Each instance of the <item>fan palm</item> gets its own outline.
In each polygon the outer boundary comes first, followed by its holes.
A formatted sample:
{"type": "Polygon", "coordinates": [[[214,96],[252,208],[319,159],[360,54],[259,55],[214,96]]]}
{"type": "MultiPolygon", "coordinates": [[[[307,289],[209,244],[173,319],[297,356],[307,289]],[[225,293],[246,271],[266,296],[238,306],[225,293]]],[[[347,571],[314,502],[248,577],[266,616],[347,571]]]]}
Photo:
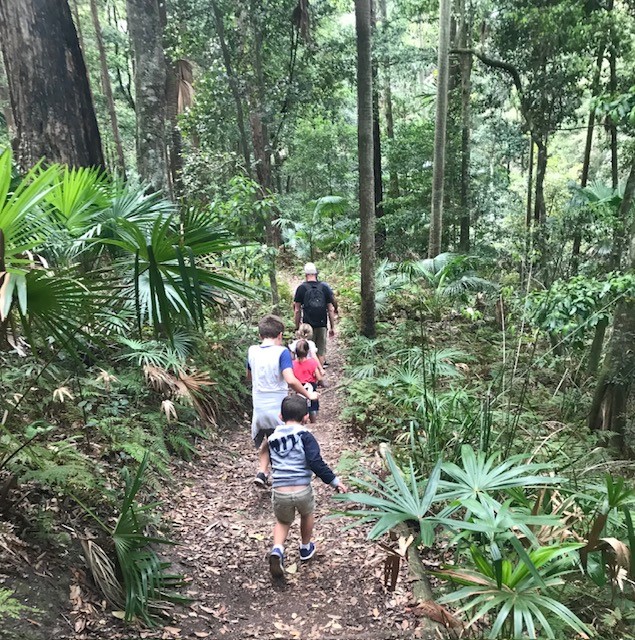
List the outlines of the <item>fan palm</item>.
{"type": "Polygon", "coordinates": [[[434,499],[438,486],[441,470],[441,460],[436,464],[429,477],[422,493],[421,484],[411,462],[407,479],[403,477],[401,472],[391,455],[387,452],[386,463],[390,472],[389,478],[385,481],[371,474],[369,481],[357,479],[355,483],[369,491],[365,493],[336,494],[335,499],[352,501],[365,505],[367,509],[345,511],[345,515],[358,519],[361,523],[376,522],[368,535],[369,539],[377,539],[401,523],[406,522],[416,523],[419,533],[419,540],[427,546],[431,546],[435,537],[434,529],[438,521],[429,511],[434,499]]]}
{"type": "Polygon", "coordinates": [[[514,563],[507,559],[502,560],[500,572],[474,545],[470,550],[475,569],[449,569],[437,572],[438,576],[460,584],[462,588],[441,598],[439,602],[443,604],[464,602],[459,611],[473,611],[469,626],[474,624],[489,615],[493,621],[489,635],[489,639],[502,638],[537,638],[537,627],[549,638],[556,638],[552,624],[556,620],[572,629],[583,637],[588,637],[591,633],[584,623],[564,605],[548,593],[564,583],[564,577],[570,573],[573,559],[568,556],[584,545],[575,543],[541,547],[528,553],[533,571],[522,561],[514,563]]]}
{"type": "Polygon", "coordinates": [[[182,584],[183,576],[165,573],[170,563],[162,562],[151,546],[152,544],[171,545],[176,543],[165,538],[147,535],[146,530],[151,522],[151,515],[159,503],[150,503],[142,506],[137,503],[137,496],[143,482],[143,478],[148,466],[149,455],[147,451],[134,476],[129,475],[125,469],[125,489],[121,509],[114,528],[109,527],[93,512],[82,504],[85,510],[112,539],[117,557],[117,565],[121,574],[121,589],[115,589],[115,593],[123,593],[125,601],[125,618],[129,621],[139,617],[148,624],[153,624],[153,612],[162,607],[160,602],[185,603],[189,600],[169,590],[182,584]]]}

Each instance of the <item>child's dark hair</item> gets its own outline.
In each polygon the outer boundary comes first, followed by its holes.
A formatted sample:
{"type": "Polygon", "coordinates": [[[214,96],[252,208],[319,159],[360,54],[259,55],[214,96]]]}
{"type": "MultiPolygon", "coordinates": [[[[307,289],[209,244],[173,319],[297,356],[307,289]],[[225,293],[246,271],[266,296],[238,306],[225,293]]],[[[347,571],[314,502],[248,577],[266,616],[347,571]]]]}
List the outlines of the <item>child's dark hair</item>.
{"type": "Polygon", "coordinates": [[[307,415],[308,411],[307,401],[305,397],[300,395],[291,395],[283,399],[281,406],[281,414],[284,422],[293,421],[298,422],[302,422],[303,418],[307,415]]]}
{"type": "Polygon", "coordinates": [[[296,353],[297,357],[303,359],[307,357],[309,353],[310,348],[307,340],[299,340],[296,344],[296,353]]]}
{"type": "Polygon", "coordinates": [[[267,338],[277,338],[284,330],[284,324],[280,317],[273,315],[266,315],[258,322],[258,329],[260,337],[264,339],[267,338]]]}

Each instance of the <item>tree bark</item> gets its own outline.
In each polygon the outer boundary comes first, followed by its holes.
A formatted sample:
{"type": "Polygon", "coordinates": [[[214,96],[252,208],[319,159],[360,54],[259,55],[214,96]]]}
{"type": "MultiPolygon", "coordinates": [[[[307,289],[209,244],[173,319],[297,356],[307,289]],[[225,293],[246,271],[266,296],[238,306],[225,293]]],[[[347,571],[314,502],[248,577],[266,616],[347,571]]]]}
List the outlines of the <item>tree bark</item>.
{"type": "Polygon", "coordinates": [[[544,181],[546,173],[548,157],[547,148],[547,142],[545,138],[540,146],[538,145],[536,161],[536,176],[535,193],[534,220],[537,226],[543,224],[546,220],[546,206],[544,194],[544,181]]]}
{"type": "Polygon", "coordinates": [[[1,0],[0,5],[0,40],[6,68],[16,137],[14,144],[18,164],[24,171],[43,158],[52,163],[58,162],[74,166],[104,166],[101,141],[91,96],[85,64],[67,0],[1,0]]]}
{"type": "MultiPolygon", "coordinates": [[[[384,97],[386,128],[386,135],[391,144],[394,140],[394,120],[392,98],[390,66],[390,60],[388,57],[383,70],[384,84],[384,97]]],[[[389,168],[388,193],[391,198],[397,198],[400,194],[398,174],[396,168],[389,164],[389,168]]],[[[387,31],[388,26],[387,7],[386,0],[379,0],[380,15],[382,22],[382,29],[384,33],[387,31]]]]}
{"type": "Polygon", "coordinates": [[[527,194],[526,213],[526,227],[528,231],[531,227],[532,223],[533,211],[532,203],[533,199],[533,181],[534,159],[534,150],[535,146],[533,140],[530,136],[530,144],[528,166],[527,194]]]}
{"type": "MultiPolygon", "coordinates": [[[[470,172],[471,150],[471,106],[470,101],[471,89],[472,56],[460,56],[461,89],[461,171],[460,204],[461,213],[459,243],[459,249],[466,254],[470,249],[470,228],[471,224],[470,205],[470,172]]],[[[459,13],[459,46],[463,49],[470,47],[469,36],[471,22],[466,14],[466,0],[460,0],[459,13]]]]}
{"type": "Polygon", "coordinates": [[[15,125],[13,119],[8,86],[4,72],[3,64],[0,63],[0,103],[2,106],[2,112],[10,139],[13,139],[15,135],[15,125]]]}
{"type": "Polygon", "coordinates": [[[439,27],[437,92],[436,101],[434,148],[431,214],[428,253],[429,258],[435,258],[441,251],[445,165],[447,115],[448,107],[449,55],[451,0],[439,0],[439,27]]]}
{"type": "Polygon", "coordinates": [[[373,101],[371,43],[371,13],[370,0],[355,0],[357,59],[358,136],[359,176],[360,239],[361,259],[361,333],[371,339],[376,335],[375,318],[375,221],[374,198],[373,143],[373,101]]]}
{"type": "Polygon", "coordinates": [[[137,164],[140,177],[155,190],[168,194],[168,180],[166,134],[166,83],[167,79],[166,64],[163,47],[161,11],[160,3],[164,0],[127,0],[128,28],[134,54],[137,142],[137,164]]]}
{"type": "MultiPolygon", "coordinates": [[[[596,114],[595,108],[593,105],[589,112],[580,185],[584,189],[588,183],[590,168],[590,162],[594,130],[596,114]]],[[[579,264],[579,256],[581,245],[582,235],[581,224],[576,224],[574,231],[571,264],[571,276],[577,275],[579,264]]],[[[592,82],[592,98],[597,96],[600,88],[601,72],[605,48],[603,44],[599,49],[594,76],[592,82]]]]}
{"type": "Polygon", "coordinates": [[[168,151],[169,169],[172,192],[175,199],[179,199],[184,195],[182,178],[183,166],[183,140],[178,121],[178,115],[190,105],[189,99],[181,95],[181,89],[187,87],[190,91],[190,100],[193,81],[193,70],[190,61],[181,59],[170,63],[168,67],[167,88],[167,112],[170,131],[169,136],[170,142],[168,151]]]}
{"type": "Polygon", "coordinates": [[[101,27],[98,8],[96,0],[90,0],[90,5],[100,62],[102,87],[107,105],[112,133],[117,155],[117,165],[125,177],[125,161],[122,142],[119,127],[108,67],[107,57],[101,27]]]}
{"type": "Polygon", "coordinates": [[[245,163],[245,171],[251,176],[251,165],[250,150],[245,123],[242,98],[239,88],[237,79],[233,67],[230,52],[226,41],[224,28],[223,17],[215,0],[210,0],[211,7],[213,13],[227,77],[228,83],[235,103],[236,109],[237,124],[239,132],[239,143],[245,163]]]}
{"type": "MultiPolygon", "coordinates": [[[[386,229],[384,224],[381,219],[384,215],[383,202],[383,181],[380,119],[379,98],[378,65],[377,56],[373,52],[372,60],[373,102],[373,160],[374,182],[374,197],[376,224],[375,235],[375,245],[377,253],[382,254],[386,239],[386,229]]],[[[376,22],[375,5],[375,0],[371,0],[371,35],[374,36],[377,28],[376,22]]],[[[375,50],[371,42],[371,51],[375,50]]]]}
{"type": "MultiPolygon", "coordinates": [[[[598,381],[589,415],[589,427],[594,430],[608,430],[617,434],[611,442],[624,453],[626,418],[630,392],[635,380],[635,299],[628,297],[621,300],[618,304],[614,314],[612,336],[606,357],[598,381]]],[[[635,198],[635,155],[631,165],[619,213],[621,219],[627,220],[635,198]]],[[[635,217],[631,220],[629,261],[631,270],[635,270],[635,217]]]]}

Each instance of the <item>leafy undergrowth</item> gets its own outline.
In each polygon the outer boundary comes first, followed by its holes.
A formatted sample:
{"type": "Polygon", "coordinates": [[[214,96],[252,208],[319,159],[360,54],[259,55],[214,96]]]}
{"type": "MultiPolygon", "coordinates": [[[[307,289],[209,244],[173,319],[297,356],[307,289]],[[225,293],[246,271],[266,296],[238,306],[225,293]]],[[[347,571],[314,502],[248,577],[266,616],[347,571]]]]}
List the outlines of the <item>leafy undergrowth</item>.
{"type": "MultiPolygon", "coordinates": [[[[562,313],[562,305],[579,294],[580,287],[533,296],[529,305],[524,296],[465,271],[468,259],[443,255],[433,260],[381,264],[377,271],[378,326],[376,339],[357,336],[356,318],[360,307],[354,270],[338,269],[340,306],[352,312],[341,328],[347,339],[344,420],[383,451],[391,470],[390,478],[362,476],[352,497],[364,506],[348,514],[376,524],[370,535],[382,544],[391,544],[387,532],[399,538],[400,548],[412,544],[439,580],[433,594],[469,623],[472,631],[494,637],[560,637],[567,633],[628,639],[633,618],[632,554],[635,544],[631,512],[635,504],[631,464],[617,458],[627,452],[606,449],[606,435],[590,432],[586,423],[595,380],[583,372],[595,327],[594,301],[573,324],[562,313]],[[448,553],[443,570],[438,570],[438,559],[448,553]],[[442,475],[434,481],[434,470],[441,463],[442,475]],[[533,467],[539,476],[522,478],[533,467]]],[[[479,264],[485,276],[494,275],[486,263],[479,264]]]]}
{"type": "MultiPolygon", "coordinates": [[[[313,561],[305,565],[297,558],[298,524],[292,530],[288,545],[286,588],[276,590],[271,583],[266,555],[271,543],[272,516],[269,492],[256,489],[252,482],[256,459],[246,421],[233,430],[223,431],[219,439],[200,442],[196,459],[176,461],[170,465],[173,481],[153,493],[163,501],[160,510],[164,521],[172,523],[168,534],[178,545],[164,551],[163,558],[171,562],[174,572],[184,575],[183,595],[193,600],[187,607],[172,609],[158,628],[124,627],[118,619],[125,612],[105,602],[78,555],[71,558],[76,569],[70,584],[71,601],[66,615],[75,632],[68,625],[55,636],[60,640],[128,640],[133,637],[152,638],[319,638],[418,637],[429,638],[424,612],[412,602],[406,565],[402,565],[394,592],[385,587],[384,570],[385,551],[365,540],[365,531],[344,530],[345,518],[328,516],[337,508],[330,488],[316,482],[317,509],[316,542],[319,550],[313,561]]],[[[343,393],[337,389],[341,374],[341,358],[332,350],[328,378],[331,387],[322,393],[320,419],[314,429],[325,459],[345,477],[359,473],[360,468],[375,467],[377,463],[337,419],[343,393]]],[[[32,625],[33,640],[46,637],[40,628],[32,625]]]]}

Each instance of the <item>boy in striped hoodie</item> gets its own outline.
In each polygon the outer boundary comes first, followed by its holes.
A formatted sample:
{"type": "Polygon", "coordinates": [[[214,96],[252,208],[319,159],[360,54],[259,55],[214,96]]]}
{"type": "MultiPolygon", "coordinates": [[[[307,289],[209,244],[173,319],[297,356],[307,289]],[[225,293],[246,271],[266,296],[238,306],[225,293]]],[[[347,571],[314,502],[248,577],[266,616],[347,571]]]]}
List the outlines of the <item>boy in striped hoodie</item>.
{"type": "Polygon", "coordinates": [[[284,545],[297,510],[300,515],[300,528],[301,534],[300,561],[308,561],[314,556],[316,549],[312,539],[315,503],[311,486],[313,474],[317,475],[323,482],[332,486],[338,493],[346,493],[347,489],[323,460],[320,453],[320,448],[313,434],[304,426],[308,412],[306,398],[295,394],[282,400],[281,415],[283,423],[263,443],[260,450],[261,465],[271,464],[273,481],[272,500],[276,522],[273,533],[273,547],[269,557],[269,565],[272,576],[276,579],[281,579],[284,574],[284,545]]]}

